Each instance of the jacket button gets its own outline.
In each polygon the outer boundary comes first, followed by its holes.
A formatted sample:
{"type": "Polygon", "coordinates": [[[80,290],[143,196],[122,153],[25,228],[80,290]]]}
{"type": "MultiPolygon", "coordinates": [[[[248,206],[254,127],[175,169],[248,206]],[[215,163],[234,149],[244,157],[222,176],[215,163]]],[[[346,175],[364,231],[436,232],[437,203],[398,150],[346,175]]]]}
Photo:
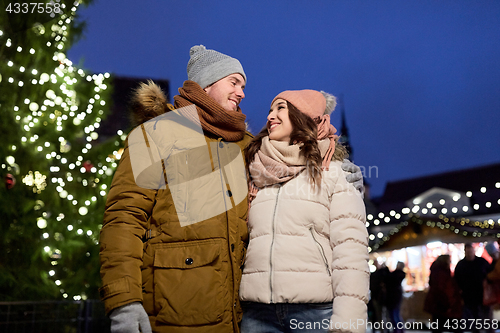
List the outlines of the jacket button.
{"type": "Polygon", "coordinates": [[[222,148],[224,147],[224,144],[221,142],[219,142],[219,147],[222,148]]]}
{"type": "Polygon", "coordinates": [[[232,192],[230,190],[226,190],[228,191],[226,192],[228,197],[232,197],[232,192]]]}
{"type": "Polygon", "coordinates": [[[191,258],[187,258],[186,260],[185,258],[185,262],[188,266],[189,265],[193,264],[193,259],[191,258]]]}

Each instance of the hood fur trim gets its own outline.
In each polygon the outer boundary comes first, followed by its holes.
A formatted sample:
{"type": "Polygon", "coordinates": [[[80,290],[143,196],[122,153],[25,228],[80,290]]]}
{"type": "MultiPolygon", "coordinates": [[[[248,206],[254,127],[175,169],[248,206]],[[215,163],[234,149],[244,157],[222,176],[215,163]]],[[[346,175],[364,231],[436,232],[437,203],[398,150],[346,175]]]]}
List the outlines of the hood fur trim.
{"type": "Polygon", "coordinates": [[[155,84],[152,80],[148,80],[147,83],[140,83],[139,87],[134,91],[130,102],[131,122],[134,127],[158,116],[164,113],[174,109],[172,104],[168,103],[166,95],[159,86],[155,84]]]}

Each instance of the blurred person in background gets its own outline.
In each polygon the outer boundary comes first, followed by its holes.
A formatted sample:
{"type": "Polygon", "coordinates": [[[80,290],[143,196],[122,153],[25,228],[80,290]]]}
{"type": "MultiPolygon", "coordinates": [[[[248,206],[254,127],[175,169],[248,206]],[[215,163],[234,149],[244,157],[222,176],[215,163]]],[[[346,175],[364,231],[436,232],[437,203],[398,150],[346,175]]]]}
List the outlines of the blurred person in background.
{"type": "MultiPolygon", "coordinates": [[[[486,259],[476,256],[474,248],[471,243],[466,243],[464,249],[465,257],[457,263],[454,273],[454,277],[461,291],[463,303],[463,311],[462,318],[467,320],[470,319],[492,319],[491,307],[483,305],[483,282],[485,279],[487,274],[490,270],[490,265],[486,259]]],[[[480,332],[481,330],[480,326],[474,324],[469,328],[474,332],[480,332]]]]}
{"type": "MultiPolygon", "coordinates": [[[[424,302],[424,310],[432,315],[432,319],[433,325],[432,329],[433,333],[439,333],[450,330],[444,327],[446,323],[452,325],[451,319],[459,319],[462,315],[462,301],[459,288],[455,280],[452,276],[450,267],[451,263],[451,259],[449,254],[445,254],[439,256],[432,264],[430,268],[429,285],[429,289],[424,302]]],[[[461,332],[460,327],[452,332],[461,332]]]]}
{"type": "Polygon", "coordinates": [[[391,323],[395,333],[399,333],[403,332],[403,328],[402,328],[404,324],[401,316],[400,311],[403,295],[402,281],[406,278],[406,274],[404,270],[405,265],[404,262],[398,261],[397,265],[395,270],[389,273],[386,280],[387,296],[386,301],[386,305],[389,315],[391,323]]]}

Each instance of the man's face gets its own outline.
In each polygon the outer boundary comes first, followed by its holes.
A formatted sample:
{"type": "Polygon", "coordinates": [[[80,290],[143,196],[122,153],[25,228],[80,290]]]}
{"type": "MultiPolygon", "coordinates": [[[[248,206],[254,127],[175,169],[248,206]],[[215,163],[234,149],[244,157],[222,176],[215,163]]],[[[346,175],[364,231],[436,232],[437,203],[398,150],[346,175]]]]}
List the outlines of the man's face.
{"type": "Polygon", "coordinates": [[[466,260],[473,260],[475,257],[475,249],[472,247],[467,247],[465,250],[465,256],[466,260]]]}
{"type": "Polygon", "coordinates": [[[238,106],[241,101],[245,96],[243,91],[245,87],[245,81],[242,75],[236,73],[227,76],[223,78],[211,85],[205,88],[205,92],[227,111],[236,111],[238,106]]]}

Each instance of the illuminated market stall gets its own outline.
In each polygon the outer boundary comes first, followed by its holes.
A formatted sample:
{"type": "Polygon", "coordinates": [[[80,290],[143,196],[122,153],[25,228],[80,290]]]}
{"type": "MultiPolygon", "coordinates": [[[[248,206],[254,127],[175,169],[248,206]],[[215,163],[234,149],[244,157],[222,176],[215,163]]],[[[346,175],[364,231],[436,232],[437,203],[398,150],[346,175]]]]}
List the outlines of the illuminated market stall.
{"type": "Polygon", "coordinates": [[[496,245],[496,240],[500,238],[500,163],[483,167],[406,180],[388,184],[381,200],[377,207],[378,211],[368,211],[367,226],[370,233],[370,255],[371,271],[375,270],[374,261],[384,264],[392,271],[399,260],[405,263],[406,277],[402,284],[405,291],[405,296],[401,311],[405,320],[426,321],[431,317],[423,311],[423,303],[428,285],[429,267],[440,254],[449,254],[452,260],[451,269],[464,257],[464,243],[472,243],[476,250],[476,254],[491,262],[491,258],[484,249],[488,241],[496,245]]]}

